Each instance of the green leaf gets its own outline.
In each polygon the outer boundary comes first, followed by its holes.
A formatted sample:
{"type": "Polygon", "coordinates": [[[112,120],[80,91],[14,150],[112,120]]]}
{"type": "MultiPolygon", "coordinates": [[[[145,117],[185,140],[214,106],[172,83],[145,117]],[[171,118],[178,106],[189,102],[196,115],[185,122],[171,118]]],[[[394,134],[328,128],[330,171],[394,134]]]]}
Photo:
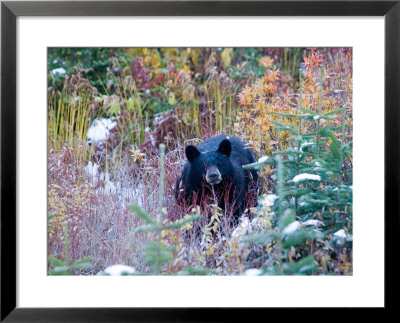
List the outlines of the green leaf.
{"type": "Polygon", "coordinates": [[[292,118],[296,118],[301,119],[302,115],[292,114],[278,112],[272,111],[271,110],[270,114],[279,116],[283,117],[292,118]]]}
{"type": "Polygon", "coordinates": [[[67,271],[59,272],[51,271],[50,271],[49,270],[48,275],[53,276],[64,276],[71,275],[73,274],[67,271]]]}
{"type": "Polygon", "coordinates": [[[201,214],[195,214],[195,215],[188,217],[185,218],[181,220],[176,221],[172,223],[170,223],[163,225],[163,228],[166,229],[177,229],[185,225],[185,224],[194,222],[202,218],[201,214]]]}
{"type": "Polygon", "coordinates": [[[301,110],[306,112],[310,114],[312,116],[316,116],[317,114],[316,112],[312,110],[305,107],[301,107],[301,110]]]}
{"type": "Polygon", "coordinates": [[[315,260],[313,256],[309,256],[305,258],[298,263],[297,273],[300,274],[304,274],[311,273],[316,270],[318,269],[318,268],[315,263],[315,260]]]}
{"type": "Polygon", "coordinates": [[[89,262],[93,261],[92,260],[92,258],[90,257],[86,257],[82,258],[78,260],[75,262],[73,263],[75,264],[79,264],[89,262]]]}
{"type": "Polygon", "coordinates": [[[161,230],[161,227],[159,225],[155,224],[156,225],[141,226],[135,229],[134,233],[137,234],[137,233],[148,232],[153,232],[159,230],[161,230]]]}
{"type": "Polygon", "coordinates": [[[141,207],[135,204],[131,204],[133,205],[130,205],[131,210],[137,214],[141,219],[150,224],[156,224],[156,223],[141,207]]]}
{"type": "Polygon", "coordinates": [[[295,247],[302,244],[308,239],[314,239],[320,236],[311,231],[299,230],[297,230],[289,235],[284,241],[283,244],[283,248],[287,249],[291,247],[291,246],[295,247]]]}
{"type": "Polygon", "coordinates": [[[178,273],[178,275],[212,275],[216,274],[216,270],[212,269],[204,268],[199,268],[187,267],[178,273]]]}
{"type": "Polygon", "coordinates": [[[276,121],[271,121],[275,128],[275,130],[282,131],[289,131],[294,135],[299,135],[299,134],[295,126],[293,125],[287,125],[280,123],[276,121]]]}
{"type": "Polygon", "coordinates": [[[273,164],[275,163],[273,159],[268,158],[265,160],[260,162],[250,163],[252,164],[247,164],[242,166],[243,169],[253,169],[257,170],[262,169],[265,165],[269,164],[273,164]]]}
{"type": "Polygon", "coordinates": [[[323,137],[327,137],[332,139],[336,139],[336,137],[333,131],[328,127],[325,127],[320,130],[320,135],[323,137]]]}
{"type": "Polygon", "coordinates": [[[79,260],[78,260],[71,265],[70,266],[71,269],[90,268],[91,266],[92,268],[91,259],[90,257],[86,257],[79,260]]]}
{"type": "Polygon", "coordinates": [[[161,68],[157,69],[157,74],[164,73],[162,74],[167,74],[168,76],[169,72],[169,69],[167,68],[161,68]]]}
{"type": "Polygon", "coordinates": [[[71,268],[69,269],[76,269],[91,268],[92,266],[92,264],[88,262],[89,263],[73,264],[69,267],[71,268]]]}
{"type": "Polygon", "coordinates": [[[340,109],[336,109],[332,111],[328,112],[322,115],[324,116],[324,117],[335,114],[342,113],[344,111],[346,111],[346,108],[338,108],[340,109]]]}
{"type": "Polygon", "coordinates": [[[326,137],[331,139],[330,150],[332,154],[335,158],[339,158],[340,156],[340,147],[341,147],[340,143],[337,139],[336,136],[332,130],[328,127],[324,127],[321,131],[320,133],[322,137],[326,137]]]}
{"type": "Polygon", "coordinates": [[[248,243],[254,243],[267,244],[273,240],[277,237],[277,234],[275,233],[261,233],[259,234],[252,234],[247,237],[246,236],[243,240],[243,242],[248,243]]]}
{"type": "Polygon", "coordinates": [[[282,266],[283,270],[284,268],[284,273],[289,274],[295,274],[300,275],[313,273],[314,271],[318,269],[318,268],[315,263],[315,260],[313,256],[308,256],[297,263],[285,262],[282,266]]]}
{"type": "Polygon", "coordinates": [[[157,263],[157,259],[160,265],[164,263],[168,263],[172,261],[174,259],[173,254],[176,250],[176,248],[172,247],[167,247],[160,243],[153,242],[149,242],[144,249],[146,259],[146,263],[150,264],[152,265],[154,270],[158,272],[157,263]]]}
{"type": "Polygon", "coordinates": [[[60,275],[70,275],[72,274],[69,269],[69,267],[65,266],[61,266],[59,267],[55,267],[53,271],[51,271],[55,274],[60,275]]]}
{"type": "Polygon", "coordinates": [[[280,275],[280,271],[279,267],[275,266],[270,266],[272,267],[269,267],[265,270],[263,274],[266,275],[280,275]]]}
{"type": "Polygon", "coordinates": [[[340,156],[340,143],[336,140],[332,140],[332,141],[329,147],[331,152],[335,158],[339,158],[340,156]]]}
{"type": "Polygon", "coordinates": [[[48,261],[55,267],[56,267],[59,266],[57,267],[65,266],[65,263],[64,262],[60,260],[55,258],[49,257],[48,261]]]}

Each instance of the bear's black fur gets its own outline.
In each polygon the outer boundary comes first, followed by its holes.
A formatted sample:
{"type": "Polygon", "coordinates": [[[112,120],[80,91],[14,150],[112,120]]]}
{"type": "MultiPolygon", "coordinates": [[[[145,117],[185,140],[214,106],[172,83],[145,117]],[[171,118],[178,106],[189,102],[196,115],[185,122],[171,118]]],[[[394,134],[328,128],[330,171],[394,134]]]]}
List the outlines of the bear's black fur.
{"type": "Polygon", "coordinates": [[[176,198],[179,204],[184,204],[188,206],[199,205],[204,197],[209,197],[213,198],[212,187],[218,200],[218,204],[224,211],[226,206],[234,216],[234,221],[240,216],[247,207],[251,207],[256,193],[258,176],[257,171],[243,169],[242,165],[249,164],[255,162],[255,158],[251,149],[246,147],[242,141],[236,138],[224,135],[220,135],[209,139],[197,146],[190,145],[186,147],[185,153],[188,160],[184,166],[181,176],[177,179],[176,186],[176,198]],[[249,198],[249,193],[253,193],[253,198],[249,198]]]}

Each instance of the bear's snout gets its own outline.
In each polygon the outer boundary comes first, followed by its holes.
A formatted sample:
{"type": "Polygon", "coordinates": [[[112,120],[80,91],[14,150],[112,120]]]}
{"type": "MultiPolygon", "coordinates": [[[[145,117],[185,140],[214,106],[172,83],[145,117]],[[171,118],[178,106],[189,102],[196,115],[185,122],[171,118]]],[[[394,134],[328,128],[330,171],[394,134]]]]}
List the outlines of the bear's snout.
{"type": "Polygon", "coordinates": [[[207,169],[206,178],[207,183],[211,184],[213,185],[218,184],[222,181],[222,177],[220,172],[217,167],[213,166],[214,167],[210,167],[207,169]]]}

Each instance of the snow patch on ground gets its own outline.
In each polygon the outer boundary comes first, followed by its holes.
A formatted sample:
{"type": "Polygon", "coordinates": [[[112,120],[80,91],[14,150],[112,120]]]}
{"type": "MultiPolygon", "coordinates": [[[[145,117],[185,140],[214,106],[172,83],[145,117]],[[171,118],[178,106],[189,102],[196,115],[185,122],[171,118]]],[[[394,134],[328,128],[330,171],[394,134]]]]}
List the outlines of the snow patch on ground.
{"type": "Polygon", "coordinates": [[[346,231],[343,229],[341,229],[339,230],[333,234],[333,238],[335,239],[337,244],[341,245],[342,244],[346,241],[350,241],[352,240],[352,236],[350,234],[346,234],[346,231]]]}
{"type": "Polygon", "coordinates": [[[301,151],[303,152],[303,149],[306,148],[307,148],[314,145],[314,142],[306,142],[302,144],[301,143],[300,150],[301,151]]]}
{"type": "Polygon", "coordinates": [[[95,119],[89,129],[87,133],[88,141],[90,143],[95,143],[99,141],[104,141],[108,139],[110,134],[110,130],[117,126],[117,122],[113,120],[110,118],[103,118],[99,119],[95,119]]]}
{"type": "Polygon", "coordinates": [[[321,181],[321,177],[318,175],[311,174],[305,173],[297,175],[293,178],[293,180],[295,183],[300,182],[306,180],[310,180],[321,181]]]}
{"type": "Polygon", "coordinates": [[[258,159],[258,161],[259,163],[264,162],[268,159],[268,156],[262,156],[262,157],[258,159]]]}
{"type": "Polygon", "coordinates": [[[118,265],[114,265],[107,267],[103,272],[111,276],[120,276],[124,274],[131,274],[135,273],[135,269],[132,267],[124,265],[116,264],[118,265]]]}
{"type": "Polygon", "coordinates": [[[248,218],[246,217],[242,217],[241,222],[234,230],[232,234],[232,238],[236,240],[238,240],[242,238],[244,236],[251,233],[252,231],[250,222],[248,218]]]}
{"type": "Polygon", "coordinates": [[[86,172],[93,180],[93,181],[97,181],[98,178],[101,172],[101,170],[100,165],[91,161],[89,161],[87,166],[84,168],[86,172]]]}
{"type": "Polygon", "coordinates": [[[301,227],[301,223],[298,221],[294,221],[285,227],[282,232],[285,235],[289,235],[297,230],[301,227]]]}
{"type": "Polygon", "coordinates": [[[257,268],[250,268],[252,269],[247,269],[244,274],[246,276],[258,276],[262,274],[262,270],[257,268]]]}
{"type": "Polygon", "coordinates": [[[344,229],[342,229],[334,233],[334,236],[338,238],[345,239],[347,238],[347,236],[344,229]]]}
{"type": "Polygon", "coordinates": [[[278,199],[278,196],[274,194],[267,194],[264,199],[261,200],[263,207],[269,207],[273,206],[276,199],[278,199]]]}
{"type": "Polygon", "coordinates": [[[303,226],[317,226],[321,225],[324,226],[324,223],[318,220],[314,220],[312,219],[304,222],[299,221],[295,221],[291,223],[284,228],[282,232],[285,235],[289,235],[291,234],[302,227],[303,226]]]}
{"type": "Polygon", "coordinates": [[[52,74],[55,75],[62,75],[66,74],[66,70],[64,68],[60,67],[61,68],[56,68],[52,70],[51,71],[52,74]]]}
{"type": "Polygon", "coordinates": [[[309,220],[308,220],[304,222],[301,223],[304,225],[316,226],[320,225],[324,226],[324,223],[321,221],[313,219],[309,220]]]}

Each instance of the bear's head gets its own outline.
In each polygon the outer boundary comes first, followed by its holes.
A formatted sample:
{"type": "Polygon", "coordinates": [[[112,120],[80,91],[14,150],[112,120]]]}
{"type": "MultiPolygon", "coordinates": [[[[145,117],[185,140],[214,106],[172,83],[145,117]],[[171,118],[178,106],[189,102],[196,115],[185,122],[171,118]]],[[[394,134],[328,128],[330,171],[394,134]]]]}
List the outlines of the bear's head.
{"type": "Polygon", "coordinates": [[[218,149],[216,151],[200,152],[195,146],[191,145],[187,146],[185,152],[187,158],[191,165],[191,168],[196,174],[201,175],[205,182],[211,185],[216,185],[231,178],[233,174],[233,166],[230,157],[232,149],[230,139],[225,139],[220,142],[218,149]]]}

